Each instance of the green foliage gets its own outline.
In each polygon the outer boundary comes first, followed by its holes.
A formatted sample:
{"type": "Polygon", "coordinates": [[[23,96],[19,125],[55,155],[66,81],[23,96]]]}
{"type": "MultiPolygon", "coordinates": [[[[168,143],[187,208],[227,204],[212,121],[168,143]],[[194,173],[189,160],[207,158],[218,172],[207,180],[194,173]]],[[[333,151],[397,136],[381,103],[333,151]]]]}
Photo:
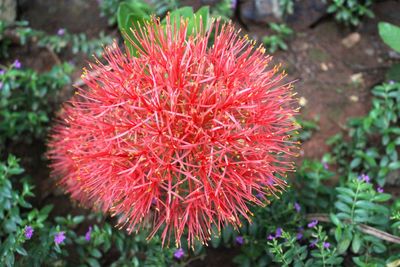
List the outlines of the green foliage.
{"type": "Polygon", "coordinates": [[[337,135],[331,138],[328,142],[332,147],[332,158],[338,166],[340,174],[345,175],[350,171],[367,174],[381,185],[385,184],[387,176],[392,172],[400,169],[400,164],[398,156],[398,149],[400,146],[400,129],[398,126],[400,115],[400,83],[387,83],[376,86],[372,91],[373,97],[371,110],[367,116],[360,118],[351,119],[348,124],[350,141],[346,142],[342,135],[337,135]]]}
{"type": "Polygon", "coordinates": [[[4,74],[0,75],[0,81],[2,85],[0,92],[0,150],[7,140],[28,143],[37,138],[44,138],[50,117],[54,109],[51,104],[55,99],[55,94],[64,86],[71,82],[69,75],[73,69],[68,63],[63,65],[55,66],[47,73],[39,73],[31,69],[22,68],[18,69],[10,67],[3,70],[4,74]]]}
{"type": "Polygon", "coordinates": [[[360,263],[366,263],[365,260],[371,261],[373,254],[380,254],[386,251],[386,244],[381,240],[375,237],[363,234],[362,229],[364,224],[374,226],[386,231],[389,227],[389,209],[380,203],[387,201],[391,198],[390,194],[379,193],[374,190],[372,184],[362,179],[363,177],[356,178],[350,176],[348,182],[340,187],[336,187],[337,195],[337,200],[335,203],[335,213],[331,213],[331,220],[336,225],[335,234],[335,238],[338,243],[338,251],[341,255],[350,249],[355,254],[360,256],[352,257],[357,266],[364,266],[360,263]]]}
{"type": "Polygon", "coordinates": [[[268,52],[272,53],[276,52],[279,49],[283,50],[287,50],[288,48],[287,43],[286,45],[285,39],[289,38],[293,33],[293,30],[286,25],[285,24],[269,23],[269,25],[270,29],[275,33],[270,35],[262,37],[262,41],[268,52]]]}
{"type": "Polygon", "coordinates": [[[211,14],[213,17],[220,18],[223,20],[227,21],[233,15],[232,4],[232,0],[220,0],[215,5],[211,7],[211,14]]]}
{"type": "Polygon", "coordinates": [[[19,40],[20,45],[26,45],[30,42],[34,42],[39,47],[47,48],[56,53],[60,53],[67,49],[71,49],[72,53],[75,54],[82,53],[90,56],[94,54],[98,56],[102,54],[103,50],[103,46],[112,43],[112,38],[101,32],[98,38],[89,40],[85,33],[73,34],[69,33],[64,28],[62,34],[54,35],[50,35],[43,31],[31,29],[26,21],[16,22],[16,25],[9,25],[7,26],[3,25],[3,31],[0,23],[0,37],[3,33],[4,38],[1,42],[0,51],[2,56],[7,57],[8,55],[8,46],[12,43],[4,34],[7,29],[14,31],[19,40]]]}
{"type": "Polygon", "coordinates": [[[294,0],[280,0],[279,2],[280,6],[280,10],[282,14],[282,15],[293,14],[294,10],[294,0]]]}
{"type": "MultiPolygon", "coordinates": [[[[122,3],[121,4],[118,10],[118,23],[120,31],[122,32],[125,40],[125,44],[131,56],[137,56],[141,46],[140,42],[136,38],[132,31],[132,30],[141,28],[144,30],[143,24],[149,21],[154,10],[149,5],[144,2],[139,1],[132,4],[122,3]]],[[[201,29],[206,30],[209,26],[210,18],[208,6],[204,6],[194,13],[192,7],[183,7],[175,10],[170,13],[171,23],[179,27],[182,18],[183,19],[187,20],[188,25],[187,30],[188,34],[195,34],[201,29]],[[201,28],[200,21],[203,24],[201,28]]],[[[167,20],[163,19],[161,23],[165,25],[167,20]]]]}
{"type": "Polygon", "coordinates": [[[280,265],[285,267],[292,266],[337,266],[341,265],[343,258],[338,255],[337,251],[328,241],[327,233],[323,230],[322,226],[317,226],[312,229],[306,231],[309,236],[312,240],[310,246],[312,250],[308,250],[307,245],[301,244],[298,237],[292,233],[282,231],[282,237],[278,238],[274,238],[271,242],[268,242],[269,250],[273,257],[273,261],[282,264],[280,265]]]}
{"type": "Polygon", "coordinates": [[[355,26],[359,25],[361,21],[362,17],[366,16],[371,18],[375,16],[374,15],[371,9],[370,9],[373,3],[373,0],[332,0],[327,10],[328,13],[332,13],[335,15],[335,19],[339,22],[343,23],[348,26],[350,25],[355,26]]]}
{"type": "Polygon", "coordinates": [[[395,51],[400,53],[400,27],[394,25],[386,22],[381,22],[378,24],[379,34],[381,38],[384,42],[386,44],[395,51]]]}
{"type": "Polygon", "coordinates": [[[309,140],[314,132],[319,130],[318,122],[319,118],[315,118],[312,120],[307,120],[300,118],[296,118],[296,121],[297,123],[300,127],[299,133],[295,135],[294,136],[294,140],[297,141],[305,141],[309,140]]]}
{"type": "Polygon", "coordinates": [[[103,0],[99,1],[99,7],[101,16],[107,18],[108,24],[111,26],[115,25],[117,22],[117,13],[119,5],[123,0],[103,0]]]}
{"type": "Polygon", "coordinates": [[[9,156],[7,162],[0,162],[0,211],[0,266],[98,266],[147,266],[174,266],[173,253],[174,249],[161,248],[161,239],[157,236],[150,241],[145,240],[149,232],[143,231],[137,234],[128,235],[110,225],[101,215],[91,214],[87,216],[82,215],[74,216],[56,217],[53,221],[49,216],[53,206],[45,206],[40,209],[33,208],[27,200],[28,196],[33,198],[32,187],[26,178],[21,179],[21,191],[14,189],[15,178],[20,177],[24,170],[19,166],[18,161],[14,156],[9,156]],[[54,242],[54,236],[61,231],[65,232],[66,240],[58,246],[54,242]],[[33,234],[31,240],[24,234],[27,226],[33,227],[33,234]],[[87,234],[88,224],[93,226],[87,239],[87,234]],[[113,258],[105,257],[111,253],[115,254],[113,258]],[[79,229],[84,228],[84,233],[79,229]]]}

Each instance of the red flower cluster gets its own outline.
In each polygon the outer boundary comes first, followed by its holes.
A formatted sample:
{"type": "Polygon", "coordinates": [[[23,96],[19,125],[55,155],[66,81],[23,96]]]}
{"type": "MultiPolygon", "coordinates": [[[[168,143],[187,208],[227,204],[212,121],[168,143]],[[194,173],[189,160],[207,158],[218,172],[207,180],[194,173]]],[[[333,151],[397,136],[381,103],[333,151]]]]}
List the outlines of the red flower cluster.
{"type": "Polygon", "coordinates": [[[140,51],[137,58],[123,53],[116,45],[106,49],[105,56],[106,65],[99,62],[91,67],[96,75],[88,73],[83,77],[88,89],[81,89],[64,107],[60,116],[60,120],[54,128],[49,146],[49,156],[52,161],[53,176],[62,178],[60,184],[76,200],[84,204],[118,216],[120,224],[130,232],[150,224],[153,230],[150,237],[160,230],[163,241],[170,240],[172,234],[179,246],[182,234],[186,231],[189,245],[198,239],[203,242],[210,238],[210,230],[213,224],[220,228],[225,222],[240,227],[240,217],[250,220],[248,205],[252,203],[262,205],[264,201],[255,195],[273,194],[285,187],[285,181],[278,179],[294,167],[288,159],[295,147],[287,135],[296,128],[292,119],[295,112],[290,84],[282,84],[283,73],[278,73],[278,68],[268,69],[271,57],[265,55],[262,47],[257,48],[245,38],[240,37],[232,25],[215,23],[206,31],[188,37],[185,22],[176,30],[169,21],[163,29],[156,20],[145,26],[147,34],[134,32],[141,46],[135,46],[140,51]],[[210,36],[213,31],[215,36],[213,44],[210,48],[210,36]]]}

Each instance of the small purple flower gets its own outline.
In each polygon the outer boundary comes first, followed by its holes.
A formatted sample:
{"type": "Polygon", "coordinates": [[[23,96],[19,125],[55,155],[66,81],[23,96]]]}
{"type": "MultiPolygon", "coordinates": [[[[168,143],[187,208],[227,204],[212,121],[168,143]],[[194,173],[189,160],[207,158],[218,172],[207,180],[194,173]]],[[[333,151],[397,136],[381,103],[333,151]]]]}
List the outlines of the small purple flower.
{"type": "Polygon", "coordinates": [[[303,237],[303,233],[302,232],[298,232],[296,235],[296,239],[299,240],[301,240],[303,237]]]}
{"type": "Polygon", "coordinates": [[[237,0],[231,0],[231,9],[236,9],[237,5],[237,0]]]}
{"type": "Polygon", "coordinates": [[[1,76],[5,74],[5,70],[0,70],[0,74],[1,76]]]}
{"type": "Polygon", "coordinates": [[[378,186],[377,189],[378,194],[379,193],[383,193],[384,191],[384,189],[382,187],[378,186]]]}
{"type": "Polygon", "coordinates": [[[318,224],[318,220],[314,220],[307,225],[309,227],[307,228],[312,228],[316,226],[318,224]]]}
{"type": "Polygon", "coordinates": [[[367,183],[371,182],[370,181],[370,179],[368,175],[362,174],[359,176],[358,175],[358,180],[361,181],[365,181],[367,183]]]}
{"type": "Polygon", "coordinates": [[[393,85],[395,82],[392,80],[390,80],[389,83],[391,85],[393,85]]]}
{"type": "Polygon", "coordinates": [[[244,238],[241,236],[237,236],[235,240],[236,242],[236,244],[241,245],[245,244],[244,243],[244,238]]]}
{"type": "Polygon", "coordinates": [[[26,226],[24,230],[24,234],[26,239],[31,239],[32,236],[34,231],[32,227],[30,226],[26,226]]]}
{"type": "Polygon", "coordinates": [[[59,244],[63,243],[66,237],[65,236],[65,232],[63,231],[56,233],[54,237],[54,240],[55,244],[59,245],[59,244]]]}
{"type": "Polygon", "coordinates": [[[157,198],[153,197],[151,204],[154,205],[158,204],[157,203],[157,198]]]}
{"type": "Polygon", "coordinates": [[[16,69],[20,69],[22,66],[21,62],[17,59],[13,62],[13,64],[16,69]]]}
{"type": "Polygon", "coordinates": [[[268,234],[267,240],[271,240],[275,239],[275,236],[271,234],[269,236],[268,234]]]}
{"type": "Polygon", "coordinates": [[[85,235],[85,239],[86,241],[90,241],[91,237],[92,228],[90,225],[89,228],[85,235]]]}
{"type": "Polygon", "coordinates": [[[275,238],[278,238],[282,236],[282,228],[279,227],[279,229],[278,227],[275,234],[275,238]]]}
{"type": "Polygon", "coordinates": [[[326,250],[327,249],[330,247],[330,243],[328,242],[323,242],[323,246],[326,250]]]}
{"type": "Polygon", "coordinates": [[[328,163],[324,162],[323,161],[323,166],[326,171],[327,169],[328,171],[329,167],[328,163]]]}
{"type": "Polygon", "coordinates": [[[301,207],[299,203],[295,202],[294,205],[294,207],[297,213],[299,213],[301,211],[301,207]]]}
{"type": "Polygon", "coordinates": [[[64,28],[60,28],[59,30],[58,28],[57,35],[60,36],[61,36],[65,34],[65,29],[64,28]]]}
{"type": "Polygon", "coordinates": [[[309,247],[311,248],[315,248],[316,245],[318,241],[318,239],[314,239],[316,240],[311,241],[309,247]]]}
{"type": "Polygon", "coordinates": [[[261,193],[256,194],[256,197],[261,200],[265,198],[263,193],[259,192],[261,193]]]}
{"type": "Polygon", "coordinates": [[[174,255],[175,258],[179,260],[180,259],[184,256],[184,252],[182,248],[178,248],[180,249],[175,250],[174,255]]]}

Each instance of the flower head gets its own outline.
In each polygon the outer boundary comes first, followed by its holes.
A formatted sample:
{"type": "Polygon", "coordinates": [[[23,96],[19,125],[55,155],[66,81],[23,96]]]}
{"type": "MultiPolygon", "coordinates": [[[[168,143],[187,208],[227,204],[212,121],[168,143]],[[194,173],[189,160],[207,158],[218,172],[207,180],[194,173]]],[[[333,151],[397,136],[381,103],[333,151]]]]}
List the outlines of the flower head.
{"type": "Polygon", "coordinates": [[[242,236],[238,236],[235,238],[236,244],[241,245],[245,244],[244,243],[244,238],[242,236]]]}
{"type": "Polygon", "coordinates": [[[275,238],[278,238],[282,236],[282,227],[281,229],[280,227],[276,229],[275,238]]]}
{"type": "Polygon", "coordinates": [[[145,26],[146,30],[140,33],[133,31],[138,41],[130,43],[138,50],[137,57],[123,52],[115,45],[106,49],[105,58],[107,65],[92,65],[95,72],[100,74],[95,76],[89,72],[83,77],[88,89],[81,89],[64,107],[58,124],[53,130],[48,154],[52,162],[53,176],[62,178],[60,183],[73,198],[88,206],[95,206],[118,216],[120,225],[132,232],[152,222],[151,238],[160,228],[163,243],[173,235],[179,246],[182,234],[187,231],[189,247],[197,238],[204,242],[210,238],[209,230],[215,223],[218,229],[227,223],[237,226],[241,225],[241,216],[250,221],[249,203],[264,205],[263,201],[255,197],[259,191],[272,196],[287,185],[279,178],[294,167],[290,159],[296,146],[288,134],[296,128],[293,117],[296,112],[290,83],[282,85],[283,74],[279,73],[277,68],[268,69],[271,59],[262,47],[255,49],[246,38],[241,38],[232,25],[219,25],[218,21],[207,30],[199,30],[195,36],[187,37],[187,24],[183,20],[179,29],[174,31],[168,16],[167,25],[162,27],[155,19],[145,26]],[[209,48],[210,36],[215,33],[213,45],[209,48]]]}
{"type": "Polygon", "coordinates": [[[327,249],[330,247],[330,243],[328,242],[323,242],[323,246],[326,250],[327,249]]]}
{"type": "Polygon", "coordinates": [[[182,248],[178,248],[180,249],[175,250],[174,254],[174,258],[178,259],[178,260],[182,258],[185,254],[183,249],[182,248]]]}
{"type": "Polygon", "coordinates": [[[65,34],[65,29],[64,28],[60,28],[59,30],[58,28],[57,35],[61,36],[65,34]]]}
{"type": "Polygon", "coordinates": [[[65,236],[65,232],[63,231],[56,233],[54,237],[54,240],[55,244],[59,245],[59,244],[63,243],[66,237],[65,236]]]}
{"type": "Polygon", "coordinates": [[[13,62],[13,64],[16,69],[20,69],[22,66],[21,62],[17,59],[13,62]]]}
{"type": "Polygon", "coordinates": [[[312,240],[309,245],[310,248],[315,248],[318,241],[318,239],[314,239],[316,240],[312,240]]]}
{"type": "Polygon", "coordinates": [[[0,75],[4,75],[5,74],[5,70],[0,70],[0,75]]]}
{"type": "Polygon", "coordinates": [[[297,213],[299,213],[301,211],[301,207],[299,203],[295,202],[294,205],[294,207],[297,213]]]}
{"type": "Polygon", "coordinates": [[[378,186],[377,189],[378,194],[379,193],[383,193],[384,191],[384,189],[382,187],[378,186]]]}
{"type": "Polygon", "coordinates": [[[318,224],[318,220],[315,220],[311,221],[308,225],[307,224],[308,228],[312,228],[316,226],[318,224]]]}
{"type": "Polygon", "coordinates": [[[364,181],[364,182],[368,183],[370,182],[370,178],[369,176],[365,174],[360,174],[362,175],[358,176],[358,180],[360,181],[364,181]]]}
{"type": "Polygon", "coordinates": [[[34,229],[30,226],[26,226],[24,230],[24,234],[26,239],[31,239],[32,235],[33,235],[34,229]]]}
{"type": "Polygon", "coordinates": [[[328,163],[324,162],[323,161],[323,166],[326,171],[327,169],[328,171],[329,167],[328,163]]]}
{"type": "Polygon", "coordinates": [[[301,240],[303,237],[303,232],[298,232],[296,235],[296,239],[299,240],[301,240]]]}
{"type": "Polygon", "coordinates": [[[86,241],[90,241],[91,237],[92,228],[91,225],[85,235],[85,239],[86,241]]]}

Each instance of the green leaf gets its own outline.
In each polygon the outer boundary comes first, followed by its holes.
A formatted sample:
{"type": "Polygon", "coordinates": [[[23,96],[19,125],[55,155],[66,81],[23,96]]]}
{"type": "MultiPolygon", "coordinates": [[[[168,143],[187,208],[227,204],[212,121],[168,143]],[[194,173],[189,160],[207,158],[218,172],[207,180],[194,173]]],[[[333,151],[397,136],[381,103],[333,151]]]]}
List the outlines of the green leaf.
{"type": "Polygon", "coordinates": [[[335,214],[331,213],[330,216],[330,218],[332,222],[333,223],[337,226],[341,226],[342,224],[340,220],[335,214]]]}
{"type": "Polygon", "coordinates": [[[391,170],[395,170],[400,169],[400,161],[395,161],[397,162],[391,162],[388,166],[389,169],[391,170]]]}
{"type": "Polygon", "coordinates": [[[118,26],[124,38],[126,47],[131,56],[137,56],[137,50],[134,44],[141,48],[141,46],[139,42],[133,34],[131,29],[138,29],[142,27],[146,21],[150,20],[150,14],[153,12],[150,6],[143,2],[139,1],[131,3],[122,2],[120,5],[117,12],[117,16],[118,26]]]}
{"type": "Polygon", "coordinates": [[[346,213],[350,213],[351,211],[350,207],[345,204],[345,203],[339,201],[335,203],[335,206],[337,209],[346,213]]]}
{"type": "Polygon", "coordinates": [[[385,44],[386,44],[394,50],[400,53],[400,27],[394,25],[386,22],[381,22],[378,24],[379,34],[380,36],[385,44]]]}

